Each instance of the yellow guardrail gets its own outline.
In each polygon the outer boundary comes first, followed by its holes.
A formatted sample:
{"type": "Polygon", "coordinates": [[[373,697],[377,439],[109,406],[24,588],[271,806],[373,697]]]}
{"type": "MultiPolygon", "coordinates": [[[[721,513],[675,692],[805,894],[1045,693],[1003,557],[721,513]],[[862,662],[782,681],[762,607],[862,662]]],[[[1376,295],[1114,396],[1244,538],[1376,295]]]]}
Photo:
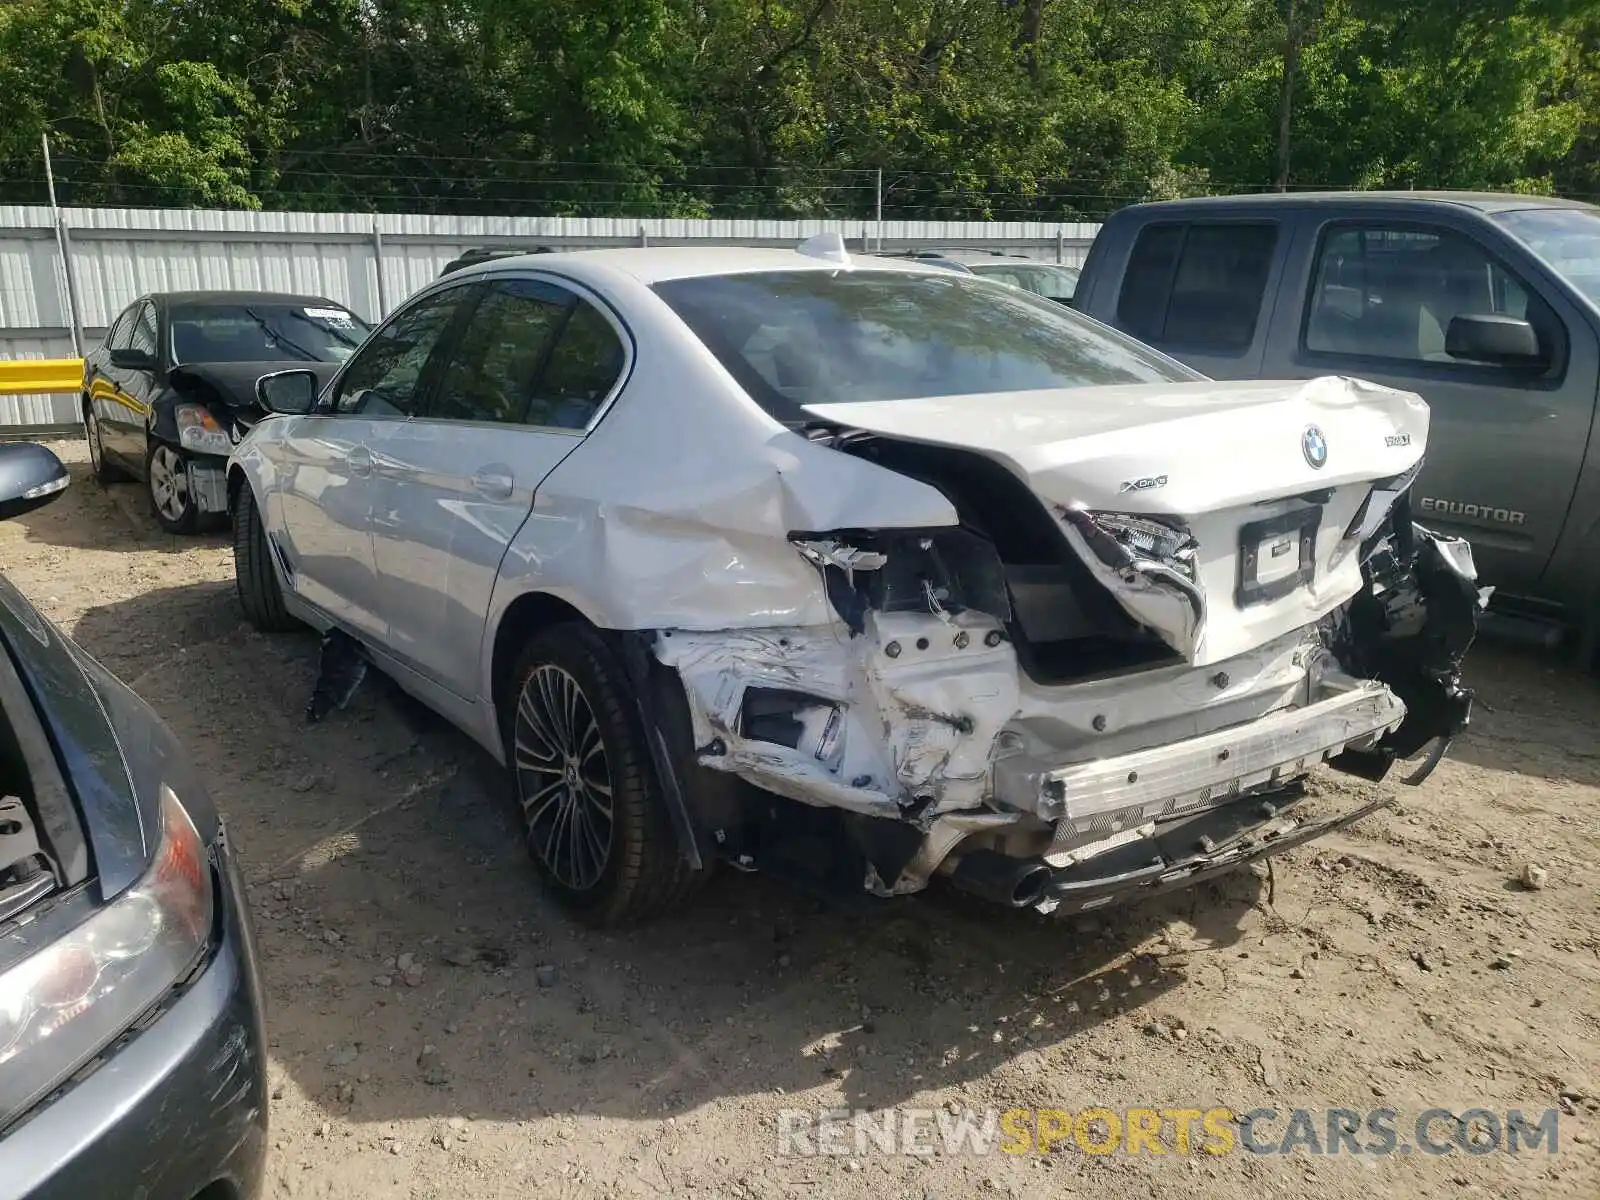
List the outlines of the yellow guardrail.
{"type": "Polygon", "coordinates": [[[0,360],[0,395],[18,395],[60,393],[76,394],[82,391],[83,363],[81,358],[35,359],[0,360]]]}

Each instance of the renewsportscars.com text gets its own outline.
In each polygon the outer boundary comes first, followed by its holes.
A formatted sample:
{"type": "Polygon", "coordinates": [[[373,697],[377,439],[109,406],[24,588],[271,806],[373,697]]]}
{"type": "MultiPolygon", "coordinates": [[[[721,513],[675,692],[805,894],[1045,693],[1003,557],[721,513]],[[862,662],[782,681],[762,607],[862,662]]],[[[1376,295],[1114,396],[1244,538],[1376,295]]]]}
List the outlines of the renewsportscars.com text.
{"type": "Polygon", "coordinates": [[[1287,1154],[1386,1156],[1558,1152],[1558,1109],[1534,1112],[1431,1108],[1409,1115],[1390,1108],[1309,1110],[1262,1107],[1241,1111],[1215,1106],[1207,1108],[1123,1108],[899,1109],[880,1111],[837,1109],[780,1111],[776,1123],[778,1154],[803,1156],[932,1155],[1045,1154],[1076,1151],[1092,1155],[1287,1154]]]}

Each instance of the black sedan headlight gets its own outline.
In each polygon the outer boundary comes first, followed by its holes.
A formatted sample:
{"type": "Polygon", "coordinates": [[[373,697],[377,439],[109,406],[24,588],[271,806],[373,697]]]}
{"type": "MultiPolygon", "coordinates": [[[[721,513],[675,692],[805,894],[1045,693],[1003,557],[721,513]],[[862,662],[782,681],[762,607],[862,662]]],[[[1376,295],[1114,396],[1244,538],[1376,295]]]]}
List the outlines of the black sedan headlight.
{"type": "Polygon", "coordinates": [[[175,420],[178,430],[180,443],[184,448],[200,453],[226,456],[231,453],[233,441],[228,432],[209,409],[200,404],[179,404],[175,410],[175,420]]]}

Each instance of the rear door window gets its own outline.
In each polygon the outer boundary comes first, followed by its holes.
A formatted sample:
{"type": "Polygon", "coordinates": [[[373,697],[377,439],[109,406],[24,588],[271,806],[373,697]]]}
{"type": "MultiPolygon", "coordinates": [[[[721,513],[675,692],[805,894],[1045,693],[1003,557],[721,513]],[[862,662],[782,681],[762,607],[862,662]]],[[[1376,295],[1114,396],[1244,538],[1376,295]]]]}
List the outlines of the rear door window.
{"type": "Polygon", "coordinates": [[[1163,348],[1218,354],[1242,354],[1252,345],[1263,306],[1278,233],[1275,223],[1196,222],[1151,224],[1141,231],[1131,252],[1117,306],[1117,325],[1140,339],[1163,348]]]}
{"type": "Polygon", "coordinates": [[[427,415],[439,419],[514,424],[523,422],[534,404],[539,374],[576,298],[564,289],[535,280],[498,280],[487,285],[442,373],[427,415]]]}
{"type": "Polygon", "coordinates": [[[567,429],[583,429],[590,423],[615,386],[625,366],[627,354],[622,338],[612,324],[592,303],[578,299],[553,348],[539,380],[526,419],[528,424],[567,429]]]}

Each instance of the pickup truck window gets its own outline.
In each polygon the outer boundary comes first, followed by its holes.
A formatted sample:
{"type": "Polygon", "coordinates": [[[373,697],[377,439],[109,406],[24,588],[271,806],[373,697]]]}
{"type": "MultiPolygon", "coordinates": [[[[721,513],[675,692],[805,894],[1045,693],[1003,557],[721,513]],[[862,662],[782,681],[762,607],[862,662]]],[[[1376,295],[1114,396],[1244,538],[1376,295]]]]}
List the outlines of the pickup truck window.
{"type": "Polygon", "coordinates": [[[1453,317],[1469,315],[1501,315],[1531,320],[1547,352],[1551,348],[1550,315],[1541,310],[1530,312],[1529,291],[1470,238],[1441,228],[1376,223],[1333,226],[1323,233],[1316,263],[1304,339],[1307,351],[1419,362],[1455,364],[1462,362],[1445,351],[1447,332],[1453,317]]]}
{"type": "Polygon", "coordinates": [[[1226,354],[1242,354],[1253,342],[1277,239],[1277,225],[1270,223],[1154,223],[1141,231],[1132,249],[1117,307],[1117,326],[1156,346],[1226,354]]]}
{"type": "Polygon", "coordinates": [[[1525,244],[1555,271],[1591,300],[1600,302],[1600,213],[1586,209],[1530,208],[1495,213],[1492,218],[1525,244]]]}

